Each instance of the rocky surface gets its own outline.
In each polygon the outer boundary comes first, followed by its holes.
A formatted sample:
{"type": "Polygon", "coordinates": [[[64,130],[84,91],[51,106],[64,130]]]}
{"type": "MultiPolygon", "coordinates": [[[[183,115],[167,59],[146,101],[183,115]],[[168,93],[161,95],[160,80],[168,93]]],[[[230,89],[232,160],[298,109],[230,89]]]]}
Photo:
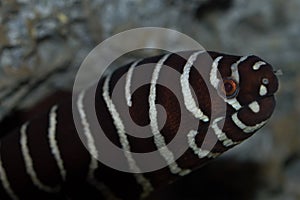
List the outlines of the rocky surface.
{"type": "MultiPolygon", "coordinates": [[[[255,163],[256,168],[255,172],[259,177],[259,181],[254,181],[255,189],[251,190],[251,199],[300,199],[300,128],[299,124],[300,114],[300,76],[299,63],[300,41],[299,37],[300,31],[299,19],[300,1],[296,0],[283,1],[279,0],[209,0],[148,0],[90,0],[86,1],[70,0],[0,0],[0,120],[13,110],[34,105],[38,100],[59,89],[71,90],[76,70],[90,50],[106,38],[121,31],[142,26],[157,26],[175,29],[188,35],[200,42],[206,49],[227,52],[237,54],[256,54],[273,64],[278,69],[282,69],[284,75],[280,77],[280,90],[277,97],[278,103],[276,111],[269,124],[258,134],[244,144],[224,156],[223,159],[234,160],[235,165],[245,168],[244,173],[255,173],[242,163],[255,163]]],[[[194,197],[188,199],[197,199],[197,191],[194,197]]],[[[190,179],[191,189],[194,182],[190,179]]],[[[247,177],[240,181],[247,182],[247,177]]],[[[234,170],[228,173],[234,174],[234,170]]]]}

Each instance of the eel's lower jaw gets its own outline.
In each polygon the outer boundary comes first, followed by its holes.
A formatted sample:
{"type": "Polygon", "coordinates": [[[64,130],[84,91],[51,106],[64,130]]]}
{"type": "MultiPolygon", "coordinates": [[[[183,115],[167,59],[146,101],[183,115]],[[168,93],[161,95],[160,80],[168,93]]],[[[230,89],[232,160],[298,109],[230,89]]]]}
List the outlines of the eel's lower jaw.
{"type": "Polygon", "coordinates": [[[261,109],[260,112],[261,113],[268,116],[268,118],[271,116],[274,111],[276,104],[275,98],[274,94],[273,94],[266,96],[261,99],[258,100],[258,104],[259,104],[261,109]]]}
{"type": "Polygon", "coordinates": [[[262,98],[252,101],[247,104],[242,106],[239,110],[235,110],[235,109],[231,107],[227,107],[227,112],[225,119],[231,121],[234,119],[237,121],[237,124],[243,124],[247,127],[258,127],[254,132],[258,130],[264,126],[267,122],[273,113],[275,108],[276,101],[274,95],[267,95],[269,96],[260,97],[262,98]],[[261,124],[261,126],[257,125],[261,124]]]}

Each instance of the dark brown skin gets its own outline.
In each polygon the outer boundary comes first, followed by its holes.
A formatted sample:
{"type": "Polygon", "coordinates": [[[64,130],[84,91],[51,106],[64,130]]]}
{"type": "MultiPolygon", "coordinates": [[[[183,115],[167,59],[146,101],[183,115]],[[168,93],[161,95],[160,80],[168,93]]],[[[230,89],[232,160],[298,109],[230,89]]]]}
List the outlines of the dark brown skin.
{"type": "MultiPolygon", "coordinates": [[[[53,186],[58,184],[62,185],[63,190],[61,194],[50,195],[40,191],[34,186],[26,173],[19,143],[20,133],[19,129],[9,134],[1,139],[1,155],[11,186],[17,195],[25,199],[39,198],[44,199],[65,199],[65,194],[72,199],[101,199],[102,195],[86,183],[86,175],[91,156],[80,139],[74,124],[73,117],[78,118],[78,112],[72,113],[71,99],[59,106],[57,112],[57,140],[67,172],[67,179],[64,183],[61,178],[46,137],[49,123],[49,109],[46,114],[32,120],[29,125],[28,132],[29,146],[37,173],[41,181],[48,185],[53,186]]],[[[251,126],[266,120],[272,115],[275,107],[275,100],[274,95],[278,88],[278,81],[271,66],[267,64],[258,71],[253,71],[252,66],[261,59],[255,56],[251,56],[239,65],[240,82],[235,86],[239,91],[234,95],[242,107],[238,112],[239,119],[251,126]],[[258,93],[263,78],[267,78],[270,82],[266,85],[268,93],[262,97],[258,93]],[[260,106],[259,113],[253,113],[247,105],[256,100],[260,106]]],[[[189,82],[201,110],[210,118],[210,122],[198,121],[197,128],[196,144],[200,147],[205,139],[204,148],[210,144],[214,144],[213,153],[223,153],[232,147],[226,147],[219,141],[215,144],[218,139],[210,126],[213,119],[223,114],[218,112],[225,103],[216,91],[208,96],[208,91],[214,91],[213,87],[205,81],[203,77],[209,77],[212,61],[219,56],[223,56],[219,63],[218,68],[223,80],[230,80],[231,72],[230,66],[238,60],[241,56],[233,56],[212,52],[208,52],[212,59],[210,61],[199,55],[196,65],[204,66],[200,74],[194,67],[191,69],[189,82]],[[212,105],[215,113],[212,117],[212,105]]],[[[99,162],[99,166],[95,173],[96,177],[107,185],[115,195],[124,199],[139,199],[142,188],[136,181],[132,174],[118,171],[99,162]]],[[[168,144],[177,133],[185,141],[187,133],[178,133],[181,114],[179,100],[169,88],[157,84],[156,104],[160,104],[166,111],[166,122],[160,131],[168,144]]],[[[104,78],[98,82],[96,97],[91,88],[86,91],[86,96],[95,97],[95,106],[99,123],[107,136],[115,145],[121,147],[117,131],[102,95],[102,91],[104,78]]],[[[132,106],[128,109],[133,122],[141,126],[150,125],[148,100],[150,84],[141,87],[132,93],[132,106]]],[[[167,166],[156,171],[143,174],[151,183],[154,189],[159,189],[178,179],[179,175],[171,173],[167,166]]],[[[242,141],[251,136],[254,132],[246,134],[233,123],[231,116],[237,111],[227,103],[225,123],[223,130],[232,141],[242,141]]],[[[177,161],[178,165],[184,168],[196,170],[213,158],[200,158],[189,148],[177,161]]],[[[157,149],[153,137],[143,139],[127,135],[132,152],[149,152],[157,149]]],[[[171,55],[165,64],[171,67],[181,74],[186,60],[190,56],[190,52],[184,52],[179,55],[171,55]]],[[[110,92],[112,92],[120,77],[125,74],[130,66],[130,64],[116,70],[112,75],[110,82],[110,92]]],[[[151,58],[145,59],[139,64],[152,63],[157,63],[162,56],[158,56],[151,58]]],[[[8,196],[0,183],[0,199],[8,199],[8,196]]],[[[226,86],[225,92],[232,92],[230,86],[226,86]]],[[[186,119],[194,120],[193,116],[187,114],[186,119]]],[[[85,99],[84,104],[89,105],[90,101],[85,99]]],[[[127,164],[125,157],[123,163],[127,164]]],[[[95,130],[91,124],[91,130],[95,130]]],[[[149,69],[153,69],[154,65],[149,69]]]]}

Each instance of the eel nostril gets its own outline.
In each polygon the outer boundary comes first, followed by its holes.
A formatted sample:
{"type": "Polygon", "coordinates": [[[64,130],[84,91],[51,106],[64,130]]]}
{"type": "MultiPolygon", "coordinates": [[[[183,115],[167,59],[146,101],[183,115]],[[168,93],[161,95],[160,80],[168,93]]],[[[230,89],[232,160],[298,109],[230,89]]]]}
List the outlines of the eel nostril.
{"type": "Polygon", "coordinates": [[[263,77],[262,82],[264,85],[268,85],[269,83],[269,79],[268,78],[264,78],[263,77]]]}
{"type": "Polygon", "coordinates": [[[280,76],[284,74],[283,73],[281,69],[277,70],[275,70],[273,71],[276,76],[280,76]]]}

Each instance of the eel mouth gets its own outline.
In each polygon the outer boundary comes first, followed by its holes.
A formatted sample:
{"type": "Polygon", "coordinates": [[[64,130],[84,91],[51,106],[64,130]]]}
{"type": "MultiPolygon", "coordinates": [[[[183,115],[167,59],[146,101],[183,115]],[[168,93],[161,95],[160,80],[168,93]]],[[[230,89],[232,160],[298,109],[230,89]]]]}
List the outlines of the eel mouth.
{"type": "Polygon", "coordinates": [[[262,98],[257,101],[260,107],[259,115],[260,114],[269,116],[268,117],[268,119],[273,112],[275,108],[276,103],[275,99],[275,95],[273,94],[269,95],[268,95],[262,98]]]}
{"type": "Polygon", "coordinates": [[[274,112],[276,103],[275,97],[272,93],[272,95],[268,95],[252,101],[247,104],[243,105],[239,110],[235,110],[235,109],[231,107],[227,107],[227,110],[226,119],[230,119],[233,115],[237,115],[239,118],[245,125],[250,126],[254,126],[260,123],[268,120],[274,112]]]}
{"type": "Polygon", "coordinates": [[[249,126],[256,126],[257,124],[261,124],[262,122],[266,123],[273,113],[275,108],[276,103],[274,95],[269,95],[261,98],[257,100],[255,100],[247,105],[243,106],[240,110],[236,111],[238,114],[239,119],[246,125],[249,126]]]}

